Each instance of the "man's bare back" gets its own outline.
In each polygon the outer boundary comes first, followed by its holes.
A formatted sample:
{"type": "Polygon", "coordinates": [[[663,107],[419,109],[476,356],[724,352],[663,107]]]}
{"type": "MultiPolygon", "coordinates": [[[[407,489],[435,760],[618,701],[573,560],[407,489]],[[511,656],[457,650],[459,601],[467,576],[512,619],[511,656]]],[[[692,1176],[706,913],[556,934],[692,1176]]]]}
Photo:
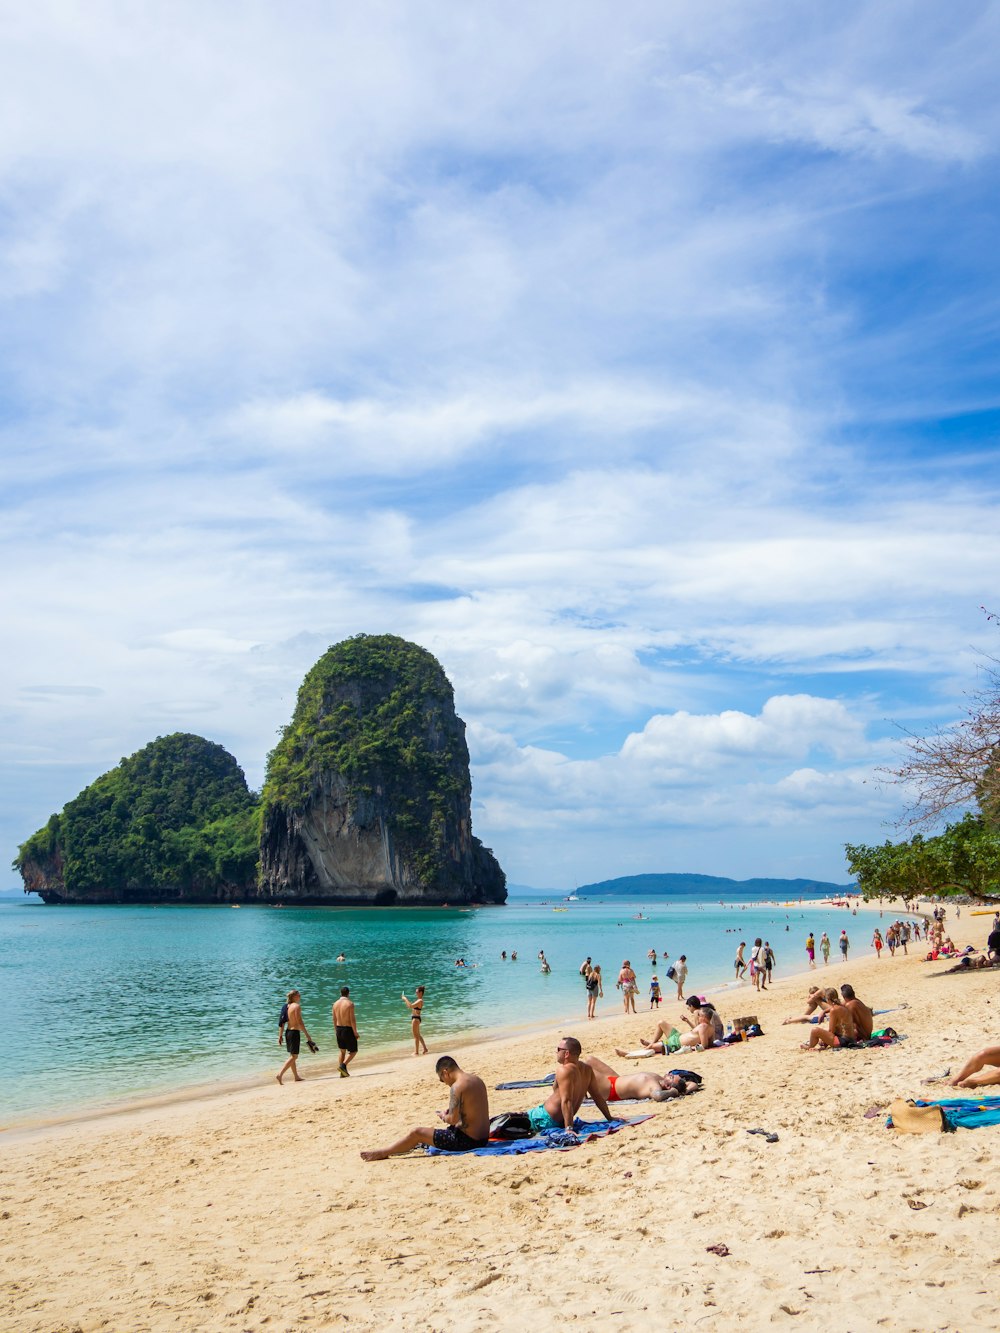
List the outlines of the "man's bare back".
{"type": "Polygon", "coordinates": [[[449,1112],[457,1111],[457,1117],[453,1119],[448,1114],[448,1121],[464,1131],[471,1139],[487,1139],[489,1135],[489,1123],[488,1094],[485,1082],[474,1074],[462,1070],[452,1086],[449,1102],[449,1112]]]}

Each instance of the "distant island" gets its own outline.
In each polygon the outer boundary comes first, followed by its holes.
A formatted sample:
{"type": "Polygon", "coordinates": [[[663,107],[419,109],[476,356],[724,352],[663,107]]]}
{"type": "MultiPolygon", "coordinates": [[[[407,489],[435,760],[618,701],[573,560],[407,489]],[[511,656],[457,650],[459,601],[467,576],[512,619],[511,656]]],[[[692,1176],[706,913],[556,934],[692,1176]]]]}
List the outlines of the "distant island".
{"type": "Polygon", "coordinates": [[[837,884],[809,879],[754,878],[738,881],[724,877],[690,873],[649,873],[638,875],[621,877],[580,886],[574,891],[577,897],[611,896],[616,897],[643,896],[663,896],[696,897],[703,899],[778,899],[785,900],[806,897],[840,896],[858,892],[856,884],[837,884]]]}

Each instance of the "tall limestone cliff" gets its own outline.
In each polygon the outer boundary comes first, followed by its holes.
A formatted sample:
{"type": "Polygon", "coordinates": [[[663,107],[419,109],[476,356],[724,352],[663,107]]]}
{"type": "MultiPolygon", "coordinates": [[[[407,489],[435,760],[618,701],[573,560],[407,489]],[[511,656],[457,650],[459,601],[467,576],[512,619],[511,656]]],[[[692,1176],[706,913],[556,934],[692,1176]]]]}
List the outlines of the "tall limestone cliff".
{"type": "Polygon", "coordinates": [[[47,902],[202,902],[245,898],[256,889],[258,806],[234,757],[221,746],[192,734],[177,733],[156,739],[93,782],[20,847],[14,866],[21,872],[26,892],[36,892],[47,902]]]}
{"type": "Polygon", "coordinates": [[[292,720],[269,758],[263,797],[259,894],[265,898],[306,903],[385,904],[502,903],[506,898],[506,878],[494,856],[471,832],[471,783],[464,723],[455,714],[452,686],[431,653],[394,635],[359,635],[330,648],[304,678],[292,720]]]}

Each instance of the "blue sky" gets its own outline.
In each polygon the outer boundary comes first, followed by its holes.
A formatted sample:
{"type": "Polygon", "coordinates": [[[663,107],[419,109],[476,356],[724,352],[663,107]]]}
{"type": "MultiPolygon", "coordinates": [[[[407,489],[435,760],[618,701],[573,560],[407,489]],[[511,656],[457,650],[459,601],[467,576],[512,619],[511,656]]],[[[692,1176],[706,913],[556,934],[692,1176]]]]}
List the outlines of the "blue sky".
{"type": "Polygon", "coordinates": [[[586,4],[172,4],[153,11],[96,0],[9,8],[0,21],[0,425],[4,585],[0,821],[5,856],[87,782],[157,735],[189,729],[226,744],[255,786],[304,672],[328,645],[356,632],[396,632],[434,651],[451,677],[473,754],[474,826],[516,882],[559,886],[652,870],[845,879],[842,843],[890,837],[902,798],[872,778],[898,751],[900,725],[920,732],[955,719],[996,636],[979,607],[998,609],[998,28],[997,5],[586,4]]]}

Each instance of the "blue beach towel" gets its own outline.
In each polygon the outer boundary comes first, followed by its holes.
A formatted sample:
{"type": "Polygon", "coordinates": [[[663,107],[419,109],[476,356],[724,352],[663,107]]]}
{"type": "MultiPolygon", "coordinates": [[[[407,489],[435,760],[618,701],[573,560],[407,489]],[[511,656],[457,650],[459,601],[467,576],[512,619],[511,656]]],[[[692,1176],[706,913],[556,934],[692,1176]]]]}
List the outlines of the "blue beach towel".
{"type": "MultiPolygon", "coordinates": [[[[974,1098],[962,1097],[928,1101],[920,1099],[915,1101],[915,1106],[922,1107],[934,1105],[940,1107],[948,1128],[955,1129],[960,1127],[971,1129],[991,1125],[1000,1124],[1000,1097],[974,1098]]],[[[892,1127],[892,1121],[890,1116],[886,1127],[892,1127]]]]}
{"type": "Polygon", "coordinates": [[[574,1132],[570,1133],[561,1127],[543,1131],[534,1137],[510,1141],[492,1141],[484,1147],[470,1150],[470,1154],[447,1152],[428,1146],[424,1150],[427,1155],[449,1157],[468,1155],[487,1156],[507,1156],[554,1149],[564,1151],[576,1148],[596,1138],[615,1133],[626,1127],[637,1125],[654,1118],[649,1114],[625,1120],[587,1122],[577,1119],[574,1123],[574,1132]]]}
{"type": "Polygon", "coordinates": [[[554,1084],[555,1074],[551,1073],[541,1078],[532,1080],[516,1082],[508,1082],[495,1085],[495,1090],[519,1090],[551,1086],[554,1084]]]}

